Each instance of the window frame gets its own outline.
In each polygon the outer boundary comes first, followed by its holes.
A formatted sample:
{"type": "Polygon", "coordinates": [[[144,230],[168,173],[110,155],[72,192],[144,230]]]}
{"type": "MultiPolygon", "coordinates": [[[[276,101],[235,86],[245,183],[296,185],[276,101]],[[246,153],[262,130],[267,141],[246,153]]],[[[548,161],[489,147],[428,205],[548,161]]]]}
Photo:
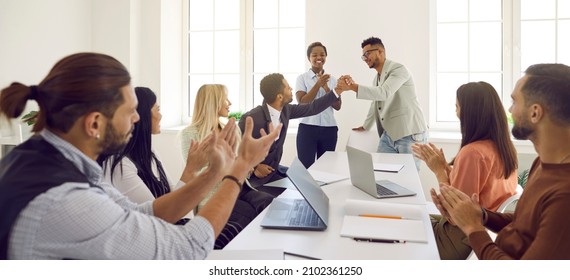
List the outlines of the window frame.
{"type": "MultiPolygon", "coordinates": [[[[522,43],[521,40],[522,23],[521,16],[521,0],[502,0],[502,31],[502,86],[500,96],[505,109],[508,112],[511,102],[510,96],[518,80],[523,74],[521,54],[522,43]]],[[[437,64],[437,37],[438,29],[437,6],[437,0],[430,2],[430,36],[431,40],[430,65],[430,81],[429,108],[429,124],[432,129],[444,131],[459,131],[459,120],[453,121],[437,121],[437,100],[438,96],[437,87],[437,77],[438,73],[437,64]]],[[[557,30],[559,21],[565,19],[558,17],[558,7],[556,7],[555,26],[555,40],[557,41],[559,37],[557,30]]],[[[558,51],[559,46],[556,43],[555,53],[556,61],[558,61],[558,51]]],[[[467,0],[469,10],[469,1],[477,1],[475,0],[467,0]]],[[[551,20],[549,19],[536,19],[539,20],[551,20]]],[[[557,4],[559,0],[555,0],[557,4]]],[[[471,73],[468,69],[467,73],[471,73]]]]}
{"type": "MultiPolygon", "coordinates": [[[[255,95],[261,93],[257,92],[254,84],[255,74],[264,74],[261,72],[254,72],[254,30],[254,0],[240,0],[240,68],[239,77],[240,83],[239,90],[240,92],[238,101],[232,105],[231,112],[238,111],[245,112],[251,109],[255,106],[255,95]]],[[[190,0],[184,0],[182,6],[183,12],[182,16],[183,32],[182,43],[183,41],[182,56],[183,61],[182,68],[182,80],[183,82],[181,95],[182,109],[182,115],[181,120],[183,124],[187,124],[191,122],[191,117],[190,113],[193,108],[193,100],[190,100],[189,83],[190,72],[189,71],[189,55],[190,57],[189,40],[190,33],[189,26],[189,12],[190,0]]],[[[278,26],[274,28],[267,29],[277,29],[279,33],[283,29],[288,29],[292,27],[284,27],[278,26]]],[[[306,31],[306,19],[302,27],[306,31]]],[[[304,69],[300,69],[299,74],[303,73],[304,69]]],[[[305,37],[303,36],[303,42],[305,45],[305,37]]],[[[285,75],[292,73],[281,73],[285,75]]],[[[289,82],[294,84],[294,80],[289,82]]],[[[279,2],[284,0],[276,0],[279,2]]]]}

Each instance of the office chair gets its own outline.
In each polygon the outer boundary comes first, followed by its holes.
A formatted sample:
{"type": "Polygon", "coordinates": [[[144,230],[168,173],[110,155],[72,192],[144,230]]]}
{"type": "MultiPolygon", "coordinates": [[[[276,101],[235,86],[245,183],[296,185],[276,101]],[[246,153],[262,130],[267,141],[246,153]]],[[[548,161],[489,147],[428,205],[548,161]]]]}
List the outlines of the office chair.
{"type": "Polygon", "coordinates": [[[502,213],[510,213],[514,212],[516,205],[522,194],[523,190],[523,188],[519,185],[517,185],[517,188],[515,194],[514,194],[502,203],[497,210],[497,212],[502,213]]]}

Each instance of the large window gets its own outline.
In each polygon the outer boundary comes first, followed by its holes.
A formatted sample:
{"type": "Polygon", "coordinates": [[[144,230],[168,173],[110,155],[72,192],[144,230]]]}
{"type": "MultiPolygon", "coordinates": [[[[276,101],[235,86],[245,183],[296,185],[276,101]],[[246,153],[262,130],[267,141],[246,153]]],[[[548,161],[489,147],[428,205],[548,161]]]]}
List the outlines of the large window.
{"type": "Polygon", "coordinates": [[[191,117],[196,92],[201,85],[208,83],[221,83],[228,87],[230,100],[233,104],[231,111],[246,111],[262,102],[262,97],[259,91],[259,81],[267,74],[277,72],[282,73],[292,84],[297,75],[304,72],[305,24],[305,0],[188,0],[188,75],[186,116],[191,117]]]}
{"type": "Polygon", "coordinates": [[[446,128],[457,127],[458,120],[455,114],[455,99],[456,89],[462,84],[473,81],[486,81],[493,85],[501,97],[507,109],[510,105],[510,95],[515,84],[528,66],[537,63],[561,63],[570,64],[570,27],[570,0],[436,0],[436,81],[435,85],[436,93],[431,97],[430,118],[433,127],[446,128]]]}

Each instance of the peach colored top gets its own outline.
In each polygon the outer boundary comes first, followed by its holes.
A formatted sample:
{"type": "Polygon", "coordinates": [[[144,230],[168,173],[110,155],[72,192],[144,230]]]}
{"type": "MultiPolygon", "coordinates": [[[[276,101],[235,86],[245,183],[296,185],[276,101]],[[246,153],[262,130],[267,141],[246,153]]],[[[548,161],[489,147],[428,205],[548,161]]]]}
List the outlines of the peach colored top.
{"type": "Polygon", "coordinates": [[[503,164],[500,158],[493,140],[482,140],[473,142],[461,148],[455,159],[454,164],[449,175],[451,186],[457,188],[470,196],[475,193],[479,194],[479,203],[485,208],[494,211],[508,198],[515,193],[517,185],[517,178],[516,171],[511,174],[507,180],[501,176],[503,169],[503,164]]]}

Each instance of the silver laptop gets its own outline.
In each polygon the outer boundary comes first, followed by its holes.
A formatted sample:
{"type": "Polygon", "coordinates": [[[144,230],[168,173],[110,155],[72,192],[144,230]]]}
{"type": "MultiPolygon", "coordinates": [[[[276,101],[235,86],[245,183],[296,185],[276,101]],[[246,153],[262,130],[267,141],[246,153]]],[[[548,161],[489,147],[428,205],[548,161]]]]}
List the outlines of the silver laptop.
{"type": "Polygon", "coordinates": [[[265,228],[302,230],[325,230],[328,224],[329,206],[329,199],[319,186],[305,167],[296,157],[287,171],[289,179],[305,199],[275,198],[270,205],[266,214],[261,222],[261,226],[265,228]]]}
{"type": "Polygon", "coordinates": [[[372,155],[369,153],[350,146],[346,146],[347,151],[351,182],[356,187],[376,198],[387,198],[409,196],[417,195],[416,193],[395,183],[388,180],[382,180],[376,181],[374,171],[372,155]]]}

